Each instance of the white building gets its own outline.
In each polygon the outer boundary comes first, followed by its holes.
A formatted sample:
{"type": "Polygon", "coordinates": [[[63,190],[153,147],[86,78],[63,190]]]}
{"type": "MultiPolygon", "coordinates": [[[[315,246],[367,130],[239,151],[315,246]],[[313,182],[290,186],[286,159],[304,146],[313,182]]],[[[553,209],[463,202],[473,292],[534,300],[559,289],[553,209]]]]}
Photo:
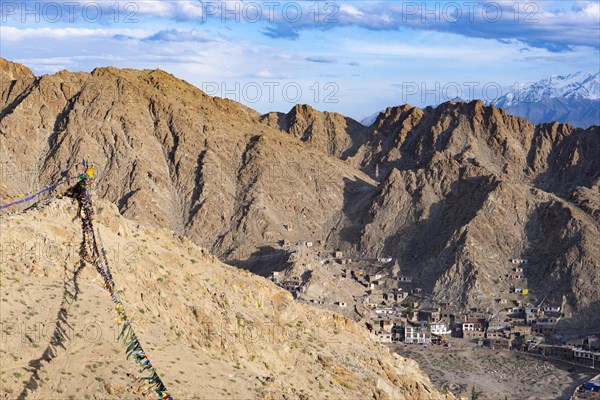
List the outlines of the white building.
{"type": "Polygon", "coordinates": [[[431,343],[431,334],[429,331],[423,330],[417,327],[406,325],[405,328],[405,342],[409,344],[415,344],[413,343],[422,344],[426,344],[431,343]]]}
{"type": "Polygon", "coordinates": [[[445,323],[433,323],[429,325],[429,326],[431,334],[438,336],[447,335],[451,334],[451,331],[445,323]]]}
{"type": "Polygon", "coordinates": [[[600,361],[600,352],[595,352],[586,350],[578,349],[573,349],[573,354],[574,358],[579,359],[578,361],[582,360],[581,359],[589,361],[593,361],[595,363],[600,361]]]}
{"type": "Polygon", "coordinates": [[[530,262],[526,259],[510,259],[510,262],[514,264],[526,264],[530,262]]]}
{"type": "Polygon", "coordinates": [[[561,308],[560,306],[545,306],[544,308],[543,306],[543,311],[546,312],[560,312],[561,308]]]}

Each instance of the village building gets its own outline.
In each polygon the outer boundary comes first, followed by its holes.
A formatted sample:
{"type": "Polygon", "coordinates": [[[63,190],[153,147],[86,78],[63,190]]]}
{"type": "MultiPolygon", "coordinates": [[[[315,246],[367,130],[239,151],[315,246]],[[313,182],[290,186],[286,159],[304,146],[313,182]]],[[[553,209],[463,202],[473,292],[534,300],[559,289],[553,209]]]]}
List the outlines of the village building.
{"type": "Polygon", "coordinates": [[[445,310],[443,310],[440,312],[441,318],[442,320],[446,320],[452,322],[454,322],[456,318],[456,316],[453,312],[445,310]]]}
{"type": "Polygon", "coordinates": [[[543,345],[542,349],[543,355],[558,358],[569,361],[572,361],[574,358],[574,350],[572,346],[556,345],[557,346],[549,345],[543,345]]]}
{"type": "Polygon", "coordinates": [[[388,263],[392,261],[392,258],[390,257],[381,257],[376,260],[380,263],[388,263]]]}
{"type": "Polygon", "coordinates": [[[514,264],[528,264],[529,262],[529,260],[525,259],[518,259],[514,258],[516,259],[510,259],[510,262],[514,264]]]}
{"type": "Polygon", "coordinates": [[[433,323],[429,325],[429,328],[432,335],[441,336],[451,335],[451,331],[449,328],[445,323],[437,322],[438,323],[433,323]]]}
{"type": "Polygon", "coordinates": [[[485,332],[482,330],[468,330],[463,332],[463,338],[469,340],[476,339],[480,339],[485,337],[485,332]]]}
{"type": "Polygon", "coordinates": [[[462,330],[463,338],[470,340],[475,339],[484,338],[485,334],[485,328],[482,322],[463,322],[462,326],[462,330]]]}
{"type": "Polygon", "coordinates": [[[404,327],[401,325],[397,324],[393,326],[391,331],[392,335],[392,342],[400,342],[404,340],[404,327]]]}
{"type": "Polygon", "coordinates": [[[567,345],[573,347],[583,347],[585,344],[585,338],[577,338],[575,339],[571,339],[565,340],[565,345],[567,345]]]}
{"type": "Polygon", "coordinates": [[[383,275],[381,274],[370,274],[366,276],[367,281],[372,282],[376,282],[383,278],[383,275]]]}
{"type": "Polygon", "coordinates": [[[409,293],[408,293],[400,290],[395,292],[395,300],[400,302],[404,300],[408,297],[409,293]]]}
{"type": "Polygon", "coordinates": [[[533,324],[538,321],[539,313],[539,308],[535,307],[525,307],[524,310],[525,322],[528,324],[533,324]]]}
{"type": "Polygon", "coordinates": [[[521,307],[514,307],[511,309],[511,313],[515,315],[523,315],[524,318],[525,308],[521,307]]]}
{"type": "Polygon", "coordinates": [[[376,308],[375,311],[376,314],[385,314],[390,315],[395,314],[395,311],[391,308],[387,307],[385,308],[376,308]]]}
{"type": "Polygon", "coordinates": [[[279,284],[280,274],[278,271],[273,271],[270,276],[269,279],[276,284],[279,284]]]}
{"type": "Polygon", "coordinates": [[[395,301],[397,300],[397,296],[396,293],[390,292],[385,292],[381,294],[384,301],[389,302],[395,301]]]}
{"type": "Polygon", "coordinates": [[[533,326],[532,330],[537,333],[545,335],[551,335],[555,333],[557,324],[559,319],[557,318],[542,318],[537,320],[533,326]]]}
{"type": "Polygon", "coordinates": [[[392,343],[393,336],[391,332],[381,332],[377,333],[376,331],[375,336],[376,334],[376,339],[381,343],[392,343]]]}
{"type": "Polygon", "coordinates": [[[334,252],[334,258],[338,258],[339,259],[343,258],[343,252],[338,250],[334,252]]]}
{"type": "Polygon", "coordinates": [[[561,311],[561,307],[559,306],[545,306],[544,308],[543,306],[543,311],[546,312],[553,312],[558,313],[561,311]]]}
{"type": "Polygon", "coordinates": [[[510,339],[508,338],[503,337],[499,337],[499,338],[486,339],[488,340],[488,344],[491,348],[496,349],[510,349],[512,343],[510,339]]]}
{"type": "Polygon", "coordinates": [[[418,327],[407,324],[404,328],[404,339],[405,343],[410,344],[427,344],[431,343],[431,332],[420,327],[418,327]]]}
{"type": "Polygon", "coordinates": [[[423,310],[419,310],[418,313],[418,319],[421,321],[436,322],[440,321],[441,317],[440,311],[438,310],[427,309],[423,310]]]}
{"type": "Polygon", "coordinates": [[[483,324],[488,321],[487,320],[488,315],[485,313],[473,311],[465,315],[464,322],[477,322],[483,324]]]}
{"type": "Polygon", "coordinates": [[[495,329],[491,330],[489,327],[485,335],[487,341],[487,345],[495,349],[499,348],[502,349],[509,349],[511,345],[511,336],[506,332],[502,329],[495,329]]]}
{"type": "Polygon", "coordinates": [[[506,338],[507,335],[502,331],[500,330],[496,330],[492,331],[488,329],[486,333],[486,337],[487,339],[491,339],[506,338]]]}
{"type": "Polygon", "coordinates": [[[491,331],[501,331],[508,327],[509,323],[499,318],[494,318],[489,321],[488,322],[488,332],[491,331]]]}
{"type": "Polygon", "coordinates": [[[302,280],[298,277],[293,277],[283,282],[285,283],[281,286],[285,289],[289,291],[299,291],[302,284],[302,280]]]}
{"type": "Polygon", "coordinates": [[[510,328],[511,335],[514,336],[528,336],[532,334],[532,327],[529,325],[517,324],[513,324],[510,328]]]}
{"type": "Polygon", "coordinates": [[[578,349],[573,349],[573,357],[576,362],[593,365],[594,366],[599,365],[600,359],[600,352],[596,352],[588,350],[578,349]]]}
{"type": "Polygon", "coordinates": [[[397,275],[397,281],[400,282],[404,282],[408,283],[412,282],[412,277],[408,276],[399,275],[398,277],[397,275]]]}
{"type": "Polygon", "coordinates": [[[391,318],[387,317],[377,317],[372,320],[372,325],[369,329],[377,336],[377,340],[384,342],[391,342],[391,332],[393,325],[394,327],[394,322],[391,318]]]}

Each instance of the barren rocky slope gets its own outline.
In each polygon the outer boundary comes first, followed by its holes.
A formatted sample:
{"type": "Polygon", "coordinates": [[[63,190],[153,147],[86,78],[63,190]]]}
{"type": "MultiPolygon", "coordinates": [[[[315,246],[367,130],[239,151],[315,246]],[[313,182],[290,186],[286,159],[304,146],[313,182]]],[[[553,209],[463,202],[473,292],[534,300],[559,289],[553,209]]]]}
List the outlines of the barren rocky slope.
{"type": "Polygon", "coordinates": [[[296,236],[311,237],[328,230],[336,213],[343,206],[345,186],[356,184],[373,184],[367,176],[333,157],[324,157],[320,151],[308,148],[288,134],[259,122],[258,113],[230,100],[210,97],[191,85],[159,70],[145,71],[98,68],[90,74],[62,72],[37,78],[6,61],[0,61],[4,83],[2,87],[0,134],[2,138],[2,162],[19,172],[9,174],[1,183],[3,192],[12,193],[30,190],[31,183],[21,179],[26,172],[42,182],[51,181],[63,171],[72,170],[84,158],[96,163],[100,196],[117,204],[122,214],[142,222],[170,228],[228,259],[244,259],[262,247],[273,245],[284,233],[283,225],[294,225],[296,236]]]}
{"type": "Polygon", "coordinates": [[[189,84],[159,70],[145,71],[99,68],[90,74],[65,72],[36,78],[23,66],[0,60],[3,80],[0,129],[1,161],[21,173],[9,173],[0,183],[3,194],[31,190],[25,175],[46,183],[77,164],[84,157],[98,165],[99,195],[117,205],[121,214],[141,222],[173,229],[232,263],[263,274],[281,268],[288,256],[277,241],[322,240],[322,249],[342,249],[349,254],[394,256],[398,272],[417,277],[424,290],[461,308],[472,306],[494,307],[494,298],[503,296],[510,288],[496,279],[507,270],[507,258],[526,257],[534,261],[519,285],[532,288],[530,300],[561,303],[565,309],[588,317],[600,301],[600,269],[598,263],[600,184],[600,132],[598,126],[583,130],[559,123],[536,125],[479,102],[447,102],[435,108],[420,109],[407,105],[388,108],[368,129],[336,113],[321,113],[307,106],[295,106],[288,114],[272,113],[263,116],[235,102],[211,97],[189,84]]]}
{"type": "Polygon", "coordinates": [[[432,291],[438,299],[458,305],[462,304],[491,306],[495,298],[506,297],[511,285],[499,282],[499,277],[507,272],[507,259],[524,257],[533,261],[523,281],[511,284],[531,288],[532,299],[562,305],[567,311],[593,311],[600,303],[600,269],[598,265],[600,234],[598,207],[600,172],[600,132],[598,127],[582,130],[559,124],[535,125],[478,102],[467,103],[446,103],[435,109],[422,110],[408,106],[389,108],[376,122],[363,165],[378,164],[381,171],[389,171],[374,195],[372,203],[364,210],[361,222],[364,227],[355,245],[369,253],[379,252],[397,258],[402,273],[418,277],[427,291],[432,291]]]}
{"type": "MultiPolygon", "coordinates": [[[[340,399],[441,399],[454,397],[440,394],[414,362],[389,353],[383,346],[370,342],[366,330],[344,317],[295,303],[290,294],[263,278],[221,263],[207,252],[171,231],[141,226],[120,216],[114,205],[101,201],[96,221],[113,267],[113,274],[129,314],[134,320],[140,339],[157,370],[175,398],[340,399]]],[[[75,206],[69,199],[53,200],[48,206],[0,218],[2,244],[1,295],[3,338],[0,349],[2,398],[16,398],[20,393],[30,398],[142,398],[143,383],[134,379],[140,376],[132,362],[126,360],[124,345],[114,339],[116,330],[112,304],[96,271],[87,263],[79,272],[78,244],[81,234],[75,206]],[[50,339],[57,328],[65,329],[66,339],[52,345],[50,339]],[[32,258],[37,261],[35,270],[30,270],[32,258]]]]}
{"type": "Polygon", "coordinates": [[[273,112],[262,116],[261,121],[270,126],[284,131],[306,143],[311,147],[338,158],[345,160],[350,156],[355,154],[367,139],[368,128],[353,120],[337,113],[325,112],[320,112],[307,105],[297,105],[287,114],[273,112]]]}

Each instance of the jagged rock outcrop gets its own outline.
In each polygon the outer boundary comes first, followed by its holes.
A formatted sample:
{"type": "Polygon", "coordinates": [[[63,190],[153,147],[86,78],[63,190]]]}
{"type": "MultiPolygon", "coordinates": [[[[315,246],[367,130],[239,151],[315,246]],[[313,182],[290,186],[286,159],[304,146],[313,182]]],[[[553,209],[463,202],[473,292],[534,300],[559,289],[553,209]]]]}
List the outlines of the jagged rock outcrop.
{"type": "Polygon", "coordinates": [[[358,122],[341,114],[330,112],[320,112],[307,105],[297,105],[287,114],[273,112],[263,115],[261,121],[271,127],[285,131],[294,137],[306,143],[311,147],[338,158],[345,160],[350,156],[355,154],[365,141],[368,129],[358,122]]]}

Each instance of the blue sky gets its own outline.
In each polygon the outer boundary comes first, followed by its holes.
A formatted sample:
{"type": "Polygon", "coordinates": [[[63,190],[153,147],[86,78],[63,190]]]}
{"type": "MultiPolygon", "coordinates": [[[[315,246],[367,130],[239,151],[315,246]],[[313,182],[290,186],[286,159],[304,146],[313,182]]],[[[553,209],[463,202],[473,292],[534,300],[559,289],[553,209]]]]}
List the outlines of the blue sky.
{"type": "Polygon", "coordinates": [[[311,1],[172,1],[160,0],[138,1],[0,1],[0,56],[25,64],[37,74],[53,73],[63,69],[74,71],[92,71],[95,67],[111,65],[122,68],[163,69],[217,96],[233,98],[261,112],[289,110],[296,103],[308,103],[321,110],[336,111],[358,119],[389,106],[407,103],[418,106],[438,103],[458,95],[466,99],[474,97],[490,100],[517,83],[531,82],[553,75],[565,75],[582,70],[596,73],[600,68],[600,5],[599,1],[311,1]]]}

